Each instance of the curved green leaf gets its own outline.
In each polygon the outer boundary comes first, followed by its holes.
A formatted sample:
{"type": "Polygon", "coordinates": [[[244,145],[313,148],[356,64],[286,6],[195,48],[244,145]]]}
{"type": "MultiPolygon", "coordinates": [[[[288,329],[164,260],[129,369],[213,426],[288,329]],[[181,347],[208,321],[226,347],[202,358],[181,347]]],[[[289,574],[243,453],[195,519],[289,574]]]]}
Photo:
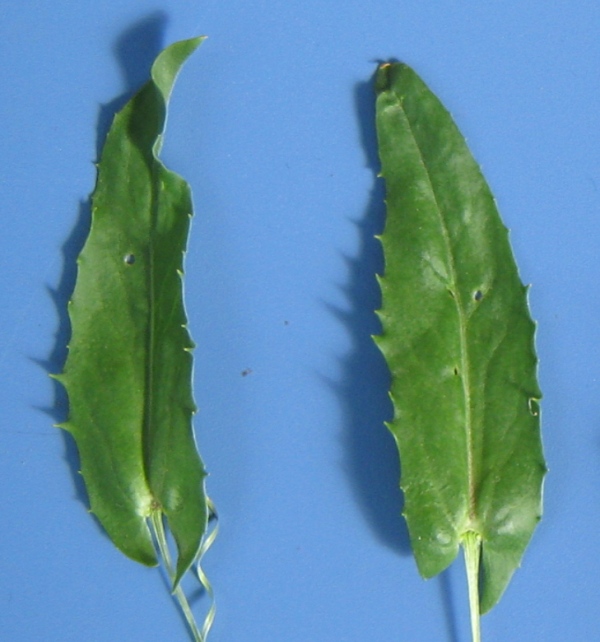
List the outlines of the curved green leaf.
{"type": "Polygon", "coordinates": [[[147,520],[160,511],[165,515],[179,552],[175,585],[194,560],[207,527],[207,507],[203,484],[205,472],[196,450],[191,422],[195,407],[192,395],[192,342],[187,330],[182,291],[183,261],[192,209],[190,187],[180,176],[166,169],[158,159],[170,93],[181,65],[203,40],[196,38],[172,44],[159,55],[152,68],[151,79],[116,116],[107,137],[98,168],[98,179],[92,199],[92,222],[90,234],[79,257],[77,283],[68,308],[73,332],[63,374],[58,377],[69,393],[70,417],[62,426],[75,437],[92,510],[116,545],[127,555],[147,566],[158,562],[147,520]]]}
{"type": "Polygon", "coordinates": [[[391,395],[395,412],[389,427],[396,440],[402,460],[402,487],[405,497],[405,514],[418,567],[423,576],[432,577],[453,562],[460,545],[475,535],[482,564],[480,610],[484,613],[497,602],[510,579],[541,516],[541,486],[546,471],[540,438],[538,401],[541,395],[536,376],[537,360],[534,349],[534,325],[509,244],[508,233],[500,219],[491,192],[450,115],[411,68],[401,63],[381,65],[376,76],[377,109],[376,114],[380,157],[387,195],[387,223],[381,239],[385,257],[385,275],[380,280],[383,303],[379,313],[384,333],[375,339],[386,359],[392,375],[391,395]]]}

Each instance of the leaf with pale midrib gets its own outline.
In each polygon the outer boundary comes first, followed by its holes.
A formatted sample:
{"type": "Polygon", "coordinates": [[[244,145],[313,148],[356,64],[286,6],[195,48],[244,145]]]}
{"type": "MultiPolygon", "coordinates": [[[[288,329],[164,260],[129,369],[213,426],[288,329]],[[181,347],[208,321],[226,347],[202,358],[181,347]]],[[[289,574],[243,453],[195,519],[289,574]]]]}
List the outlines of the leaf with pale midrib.
{"type": "Polygon", "coordinates": [[[117,114],[108,133],[99,164],[97,183],[92,199],[92,226],[78,261],[77,281],[69,309],[72,331],[68,357],[60,379],[68,391],[70,410],[68,421],[63,426],[76,440],[91,508],[115,544],[127,555],[144,564],[153,565],[158,561],[147,521],[155,511],[162,511],[179,550],[175,584],[194,561],[206,529],[207,509],[204,487],[205,472],[194,443],[191,420],[195,409],[192,393],[192,342],[188,333],[182,293],[183,262],[192,210],[190,187],[180,176],[166,169],[158,158],[170,94],[180,67],[201,42],[202,37],[175,43],[163,51],[153,64],[150,81],[117,114]]]}
{"type": "Polygon", "coordinates": [[[381,238],[385,259],[385,274],[380,279],[383,303],[379,313],[384,331],[376,340],[385,357],[392,375],[391,393],[395,416],[389,426],[400,451],[406,518],[418,567],[425,578],[439,573],[453,561],[467,533],[475,533],[481,540],[481,613],[490,609],[499,599],[520,561],[541,514],[541,486],[546,469],[540,438],[538,401],[540,397],[534,341],[535,325],[529,314],[526,288],[522,285],[508,240],[508,232],[500,220],[492,194],[449,113],[409,66],[399,63],[381,65],[376,78],[376,119],[382,174],[386,184],[387,222],[381,238]]]}

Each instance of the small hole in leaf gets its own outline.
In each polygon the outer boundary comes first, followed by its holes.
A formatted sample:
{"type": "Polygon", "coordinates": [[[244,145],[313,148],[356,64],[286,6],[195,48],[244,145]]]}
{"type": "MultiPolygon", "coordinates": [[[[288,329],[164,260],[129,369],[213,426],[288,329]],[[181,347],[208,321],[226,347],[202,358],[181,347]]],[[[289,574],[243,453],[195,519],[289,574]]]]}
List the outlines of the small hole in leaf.
{"type": "Polygon", "coordinates": [[[479,290],[478,290],[474,293],[473,297],[475,301],[480,301],[483,297],[483,293],[479,290]]]}
{"type": "Polygon", "coordinates": [[[528,403],[529,411],[531,415],[537,417],[539,414],[539,405],[538,400],[534,398],[529,398],[528,403]]]}
{"type": "Polygon", "coordinates": [[[135,263],[136,259],[135,255],[133,254],[126,254],[124,258],[124,262],[128,265],[132,265],[135,263]]]}

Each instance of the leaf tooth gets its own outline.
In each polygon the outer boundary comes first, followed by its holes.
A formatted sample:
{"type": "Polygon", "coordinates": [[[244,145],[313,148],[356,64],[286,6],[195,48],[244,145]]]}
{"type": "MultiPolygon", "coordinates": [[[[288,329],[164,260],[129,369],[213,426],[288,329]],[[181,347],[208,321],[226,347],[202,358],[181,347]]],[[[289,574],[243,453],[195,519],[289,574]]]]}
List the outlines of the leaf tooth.
{"type": "Polygon", "coordinates": [[[67,421],[54,424],[54,426],[61,429],[66,431],[67,432],[72,433],[74,428],[73,424],[69,421],[67,419],[67,421]]]}
{"type": "Polygon", "coordinates": [[[376,344],[380,347],[380,345],[384,339],[384,335],[383,333],[381,334],[377,334],[371,335],[376,344]]]}

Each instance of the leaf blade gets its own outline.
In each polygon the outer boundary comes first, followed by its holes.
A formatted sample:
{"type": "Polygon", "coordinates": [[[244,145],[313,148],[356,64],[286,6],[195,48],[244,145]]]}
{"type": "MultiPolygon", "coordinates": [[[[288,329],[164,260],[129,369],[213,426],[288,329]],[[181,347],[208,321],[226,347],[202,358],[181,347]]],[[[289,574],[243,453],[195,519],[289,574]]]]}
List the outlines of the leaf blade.
{"type": "Polygon", "coordinates": [[[205,472],[194,443],[191,420],[195,407],[192,395],[192,343],[187,330],[182,288],[183,260],[192,208],[189,186],[178,176],[166,169],[158,158],[172,86],[183,63],[202,41],[201,37],[173,44],[156,57],[150,79],[116,116],[108,134],[98,168],[98,179],[92,199],[92,228],[78,260],[77,281],[69,309],[73,333],[62,379],[69,395],[70,415],[66,426],[76,440],[91,507],[115,544],[127,555],[144,564],[158,563],[147,521],[157,509],[165,513],[179,551],[175,585],[193,561],[206,528],[207,512],[203,483],[205,472]]]}
{"type": "Polygon", "coordinates": [[[483,571],[481,610],[485,613],[499,598],[520,560],[541,513],[541,486],[545,469],[539,433],[539,414],[531,414],[529,405],[542,397],[536,378],[537,359],[534,348],[534,327],[505,229],[497,212],[493,196],[450,115],[412,69],[400,63],[381,65],[376,78],[378,138],[383,177],[386,181],[388,215],[382,241],[386,264],[385,276],[380,279],[383,303],[379,313],[384,331],[377,341],[390,367],[395,415],[390,427],[402,456],[402,485],[405,495],[405,513],[417,563],[425,578],[436,574],[451,564],[466,533],[475,532],[481,536],[483,571]]]}

